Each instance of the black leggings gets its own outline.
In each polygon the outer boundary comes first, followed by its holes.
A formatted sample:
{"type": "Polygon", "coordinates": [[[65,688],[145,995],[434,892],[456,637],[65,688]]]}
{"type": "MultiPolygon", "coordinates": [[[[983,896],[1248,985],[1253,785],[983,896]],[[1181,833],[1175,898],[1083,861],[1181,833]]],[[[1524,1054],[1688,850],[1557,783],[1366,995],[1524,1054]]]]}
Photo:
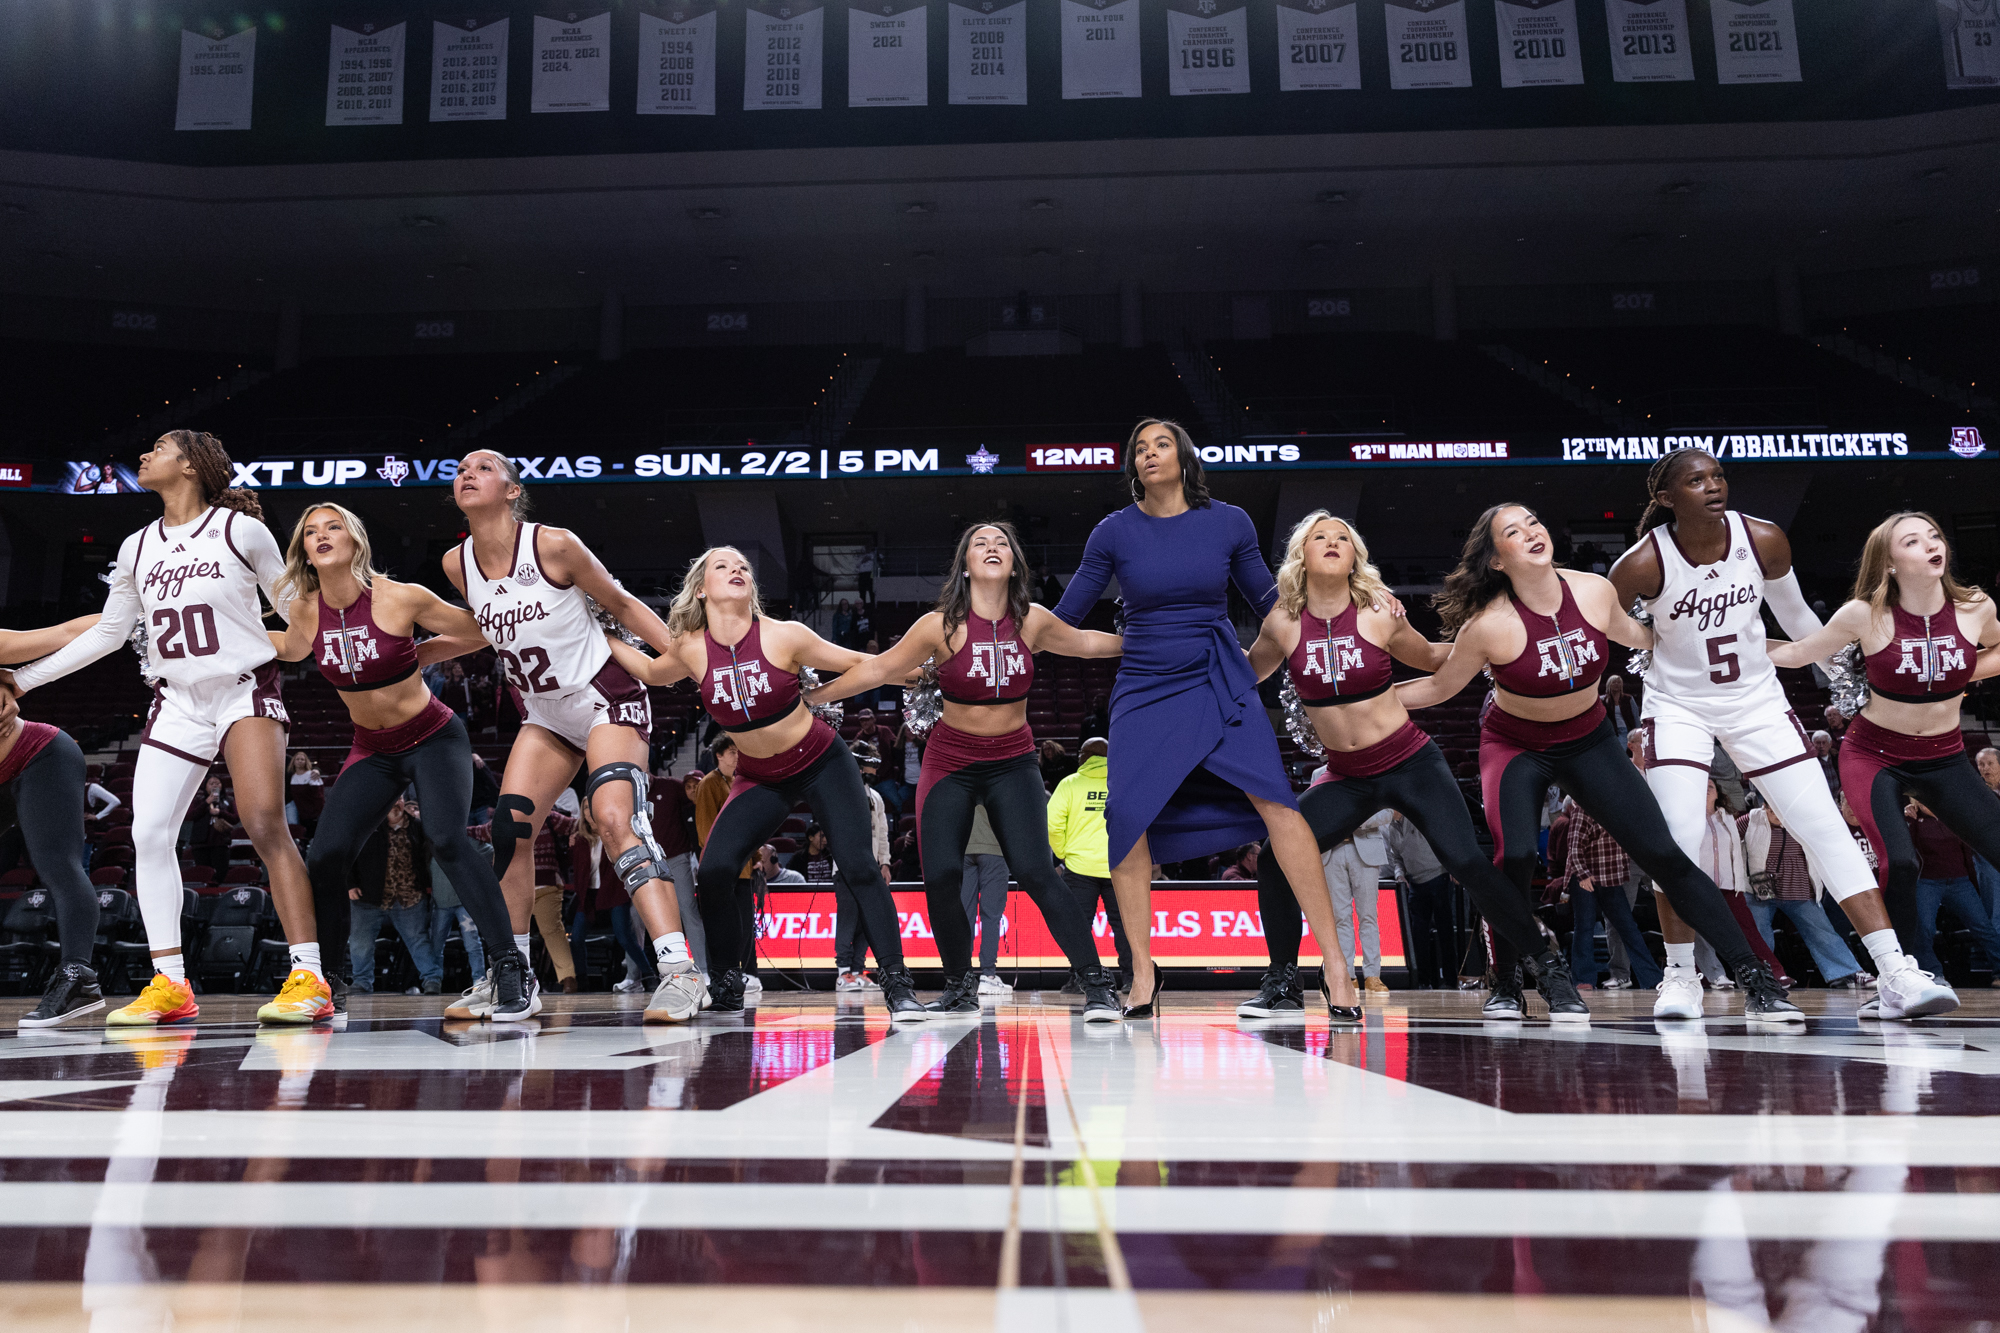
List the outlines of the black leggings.
{"type": "Polygon", "coordinates": [[[1028,753],[1005,759],[975,762],[943,776],[929,789],[919,814],[927,903],[946,980],[956,980],[970,968],[973,939],[972,924],[961,897],[964,855],[978,806],[983,806],[1010,873],[1043,914],[1053,936],[1075,970],[1089,972],[1100,966],[1087,918],[1057,872],[1048,839],[1047,798],[1036,754],[1028,753]]]}
{"type": "MultiPolygon", "coordinates": [[[[1317,783],[1300,799],[1300,807],[1323,852],[1349,837],[1357,827],[1383,808],[1400,811],[1428,841],[1447,871],[1467,888],[1483,915],[1521,951],[1540,955],[1548,946],[1525,899],[1481,850],[1464,799],[1436,742],[1428,741],[1415,755],[1381,774],[1317,783]]],[[[1296,965],[1303,935],[1298,901],[1267,841],[1259,857],[1258,894],[1268,949],[1273,965],[1296,965]]]]}
{"type": "Polygon", "coordinates": [[[1923,871],[1902,810],[1911,796],[1930,809],[1949,830],[1992,865],[2000,866],[2000,796],[1986,786],[1967,753],[1885,767],[1876,770],[1866,797],[1884,857],[1884,892],[1891,902],[1908,902],[1923,871]]]}
{"type": "Polygon", "coordinates": [[[844,741],[836,736],[827,751],[798,774],[774,783],[759,783],[730,798],[711,828],[696,877],[699,902],[712,966],[718,970],[735,967],[755,940],[744,940],[737,899],[738,874],[759,846],[779,830],[797,802],[804,800],[827,833],[839,880],[859,904],[864,931],[880,965],[887,970],[903,969],[899,918],[888,885],[883,881],[873,851],[871,810],[857,764],[844,741]]]}
{"type": "MultiPolygon", "coordinates": [[[[1735,976],[1758,962],[1718,886],[1675,844],[1652,790],[1619,741],[1608,716],[1587,736],[1537,751],[1516,751],[1506,760],[1495,785],[1489,787],[1487,818],[1499,841],[1499,864],[1525,903],[1537,861],[1540,820],[1546,790],[1553,782],[1571,796],[1657,885],[1684,923],[1706,940],[1735,976]]],[[[1505,979],[1517,960],[1517,948],[1497,932],[1492,946],[1495,973],[1505,979]]],[[[1482,748],[1495,744],[1489,734],[1482,737],[1482,748]]]]}
{"type": "Polygon", "coordinates": [[[344,982],[352,979],[348,942],[351,920],[349,892],[355,858],[396,801],[414,781],[420,805],[422,825],[436,859],[472,917],[488,962],[514,947],[509,915],[499,882],[489,860],[465,830],[465,812],[471,807],[472,749],[464,722],[457,716],[412,749],[396,754],[369,754],[344,768],[331,788],[306,856],[326,975],[344,982]]]}
{"type": "Polygon", "coordinates": [[[52,894],[60,940],[61,962],[91,965],[99,914],[96,892],[83,869],[85,854],[84,815],[85,763],[80,747],[66,732],[58,731],[8,786],[25,850],[39,880],[52,894]]]}

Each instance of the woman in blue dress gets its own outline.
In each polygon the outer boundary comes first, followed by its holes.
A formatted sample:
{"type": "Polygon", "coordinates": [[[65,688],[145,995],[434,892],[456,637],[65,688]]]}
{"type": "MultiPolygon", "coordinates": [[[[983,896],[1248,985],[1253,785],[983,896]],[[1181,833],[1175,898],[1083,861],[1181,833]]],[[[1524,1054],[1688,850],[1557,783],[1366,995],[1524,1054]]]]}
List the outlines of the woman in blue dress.
{"type": "MultiPolygon", "coordinates": [[[[1125,607],[1124,654],[1111,702],[1107,816],[1112,883],[1124,920],[1151,923],[1150,891],[1153,864],[1200,857],[1267,838],[1291,886],[1322,886],[1298,895],[1316,940],[1337,940],[1316,841],[1298,807],[1251,670],[1227,611],[1227,587],[1232,582],[1262,617],[1276,600],[1275,582],[1245,511],[1209,497],[1198,453],[1186,431],[1174,422],[1148,419],[1128,440],[1124,470],[1136,503],[1101,520],[1088,540],[1080,567],[1055,612],[1072,626],[1083,620],[1114,576],[1125,607]]],[[[1151,1017],[1159,981],[1144,931],[1132,933],[1133,977],[1127,1016],[1151,1017]]],[[[1347,967],[1326,967],[1329,1004],[1337,1018],[1358,1018],[1360,1000],[1347,967]]]]}

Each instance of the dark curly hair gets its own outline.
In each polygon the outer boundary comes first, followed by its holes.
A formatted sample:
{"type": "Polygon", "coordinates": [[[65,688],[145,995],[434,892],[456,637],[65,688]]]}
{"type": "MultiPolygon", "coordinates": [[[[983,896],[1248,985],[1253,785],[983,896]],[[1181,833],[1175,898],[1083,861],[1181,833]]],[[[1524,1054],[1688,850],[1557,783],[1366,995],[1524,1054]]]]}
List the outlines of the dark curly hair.
{"type": "Polygon", "coordinates": [[[1641,537],[1653,528],[1672,521],[1672,511],[1664,499],[1664,494],[1673,484],[1681,463],[1693,456],[1705,457],[1715,462],[1714,456],[1704,449],[1692,447],[1673,450],[1663,455],[1649,470],[1647,481],[1648,503],[1638,524],[1637,535],[1641,537]]]}
{"type": "Polygon", "coordinates": [[[234,474],[232,461],[220,441],[211,434],[184,429],[165,432],[161,438],[172,442],[180,454],[193,468],[204,502],[240,512],[253,519],[263,519],[261,504],[253,492],[228,485],[234,474]]]}

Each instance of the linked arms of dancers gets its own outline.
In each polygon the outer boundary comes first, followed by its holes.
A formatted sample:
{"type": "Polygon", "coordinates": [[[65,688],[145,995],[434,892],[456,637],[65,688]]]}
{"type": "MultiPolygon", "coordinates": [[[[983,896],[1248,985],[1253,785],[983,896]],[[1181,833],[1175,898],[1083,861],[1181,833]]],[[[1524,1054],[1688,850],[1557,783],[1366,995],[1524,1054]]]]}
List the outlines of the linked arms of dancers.
{"type": "MultiPolygon", "coordinates": [[[[1460,627],[1445,663],[1430,676],[1400,683],[1394,687],[1406,709],[1414,710],[1446,702],[1463,690],[1477,673],[1491,665],[1494,653],[1513,646],[1511,635],[1520,635],[1520,622],[1510,609],[1503,615],[1494,609],[1507,604],[1497,601],[1460,627]]],[[[1634,620],[1619,603],[1618,595],[1608,580],[1593,574],[1570,572],[1564,574],[1579,608],[1593,625],[1601,625],[1608,638],[1631,649],[1653,648],[1653,629],[1634,620]]],[[[1526,648],[1525,636],[1521,634],[1521,646],[1503,660],[1511,661],[1526,648]]]]}
{"type": "MultiPolygon", "coordinates": [[[[860,661],[837,678],[809,692],[808,703],[819,704],[840,700],[889,683],[907,681],[931,656],[944,654],[947,642],[941,613],[933,611],[920,618],[898,643],[876,656],[860,655],[860,661]]],[[[1119,635],[1076,629],[1040,604],[1033,604],[1020,630],[1021,641],[1031,653],[1045,651],[1077,658],[1107,658],[1122,656],[1122,639],[1119,635]]]]}

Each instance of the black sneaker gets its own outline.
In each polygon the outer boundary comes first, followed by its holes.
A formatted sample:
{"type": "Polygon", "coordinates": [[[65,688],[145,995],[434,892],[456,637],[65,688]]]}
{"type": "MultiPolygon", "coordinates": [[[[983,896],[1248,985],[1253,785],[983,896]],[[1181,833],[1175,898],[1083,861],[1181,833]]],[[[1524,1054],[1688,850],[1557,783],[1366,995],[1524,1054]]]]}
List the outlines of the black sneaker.
{"type": "MultiPolygon", "coordinates": [[[[885,1002],[889,1010],[892,1023],[926,1021],[930,1012],[916,996],[913,978],[906,968],[884,968],[879,969],[879,979],[885,1002]]],[[[976,992],[978,978],[969,972],[976,992]]]]}
{"type": "Polygon", "coordinates": [[[1101,967],[1082,975],[1080,981],[1085,998],[1082,1014],[1086,1022],[1117,1022],[1122,1020],[1122,1009],[1115,990],[1112,975],[1101,967]]]}
{"type": "Polygon", "coordinates": [[[1523,987],[1519,963],[1513,967],[1496,975],[1492,989],[1482,1008],[1483,1017],[1489,1020],[1518,1021],[1523,1017],[1523,987]]]}
{"type": "Polygon", "coordinates": [[[1265,972],[1259,993],[1253,998],[1239,1005],[1236,1010],[1237,1016],[1261,1018],[1299,1015],[1303,1013],[1303,989],[1295,965],[1274,965],[1265,972]]]}
{"type": "Polygon", "coordinates": [[[66,962],[57,969],[37,1006],[17,1021],[20,1028],[47,1028],[104,1008],[105,1003],[95,971],[82,963],[66,962]]]}
{"type": "Polygon", "coordinates": [[[1788,993],[1760,960],[1736,970],[1736,979],[1745,992],[1745,1021],[1775,1023],[1804,1023],[1804,1014],[1788,1000],[1788,993]]]}
{"type": "Polygon", "coordinates": [[[926,1006],[928,1012],[935,1014],[979,1014],[982,1010],[978,995],[980,979],[978,973],[969,970],[950,980],[938,999],[926,1006]]]}
{"type": "Polygon", "coordinates": [[[1549,1009],[1549,1020],[1553,1023],[1589,1023],[1591,1013],[1581,999],[1564,959],[1552,948],[1529,962],[1538,989],[1549,1009]]]}
{"type": "Polygon", "coordinates": [[[1079,995],[1084,993],[1084,985],[1073,970],[1069,975],[1060,989],[1059,993],[1067,995],[1079,995]]]}
{"type": "Polygon", "coordinates": [[[710,1012],[732,1015],[741,1013],[744,1009],[744,976],[739,968],[729,968],[715,975],[708,988],[711,1000],[710,1012]]]}
{"type": "Polygon", "coordinates": [[[488,1016],[492,1022],[520,1022],[538,1014],[542,1007],[537,979],[517,950],[507,950],[496,959],[492,971],[494,993],[493,1006],[488,1016]]]}

